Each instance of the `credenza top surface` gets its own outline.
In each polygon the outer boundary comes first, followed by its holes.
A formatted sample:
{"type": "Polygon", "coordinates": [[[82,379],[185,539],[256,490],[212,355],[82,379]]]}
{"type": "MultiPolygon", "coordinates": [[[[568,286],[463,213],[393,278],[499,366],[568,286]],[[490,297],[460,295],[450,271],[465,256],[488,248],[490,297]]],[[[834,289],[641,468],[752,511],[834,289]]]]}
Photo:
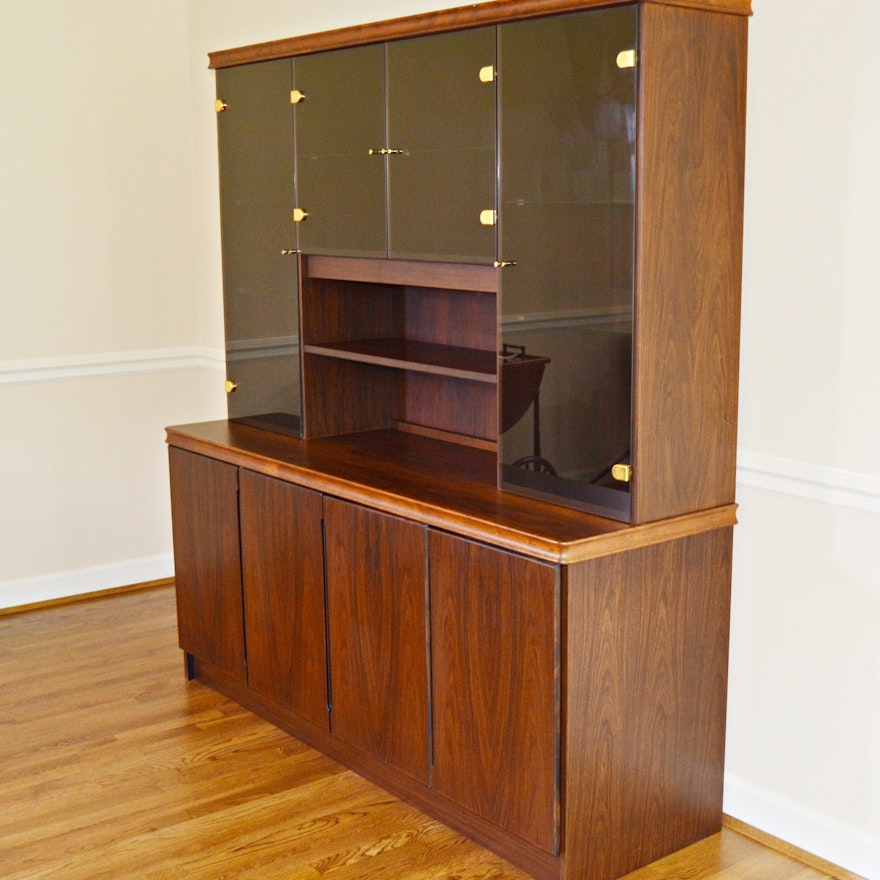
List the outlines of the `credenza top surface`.
{"type": "Polygon", "coordinates": [[[570,564],[735,524],[735,505],[636,526],[497,490],[494,454],[397,431],[379,431],[305,441],[227,420],[168,427],[167,444],[444,530],[551,563],[570,564]]]}

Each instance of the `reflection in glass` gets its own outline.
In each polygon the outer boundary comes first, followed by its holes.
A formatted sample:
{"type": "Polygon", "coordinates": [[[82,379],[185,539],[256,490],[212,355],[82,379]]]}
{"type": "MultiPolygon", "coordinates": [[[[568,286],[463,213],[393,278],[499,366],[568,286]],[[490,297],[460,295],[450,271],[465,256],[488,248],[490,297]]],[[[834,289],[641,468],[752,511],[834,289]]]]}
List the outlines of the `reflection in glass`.
{"type": "Polygon", "coordinates": [[[292,210],[294,205],[293,174],[293,121],[290,101],[291,63],[289,59],[217,70],[217,94],[227,107],[218,116],[218,134],[227,376],[237,387],[227,398],[229,418],[252,422],[271,429],[300,435],[301,417],[297,261],[292,210]]]}
{"type": "Polygon", "coordinates": [[[517,370],[504,367],[514,345],[523,351],[517,358],[543,358],[543,374],[530,409],[513,425],[502,425],[499,451],[504,488],[629,519],[629,486],[611,477],[612,466],[629,461],[631,438],[631,394],[636,70],[619,68],[617,54],[636,46],[637,10],[633,7],[618,7],[513,23],[499,27],[501,220],[499,259],[516,263],[502,272],[502,340],[508,347],[500,372],[502,410],[519,391],[517,370]]]}

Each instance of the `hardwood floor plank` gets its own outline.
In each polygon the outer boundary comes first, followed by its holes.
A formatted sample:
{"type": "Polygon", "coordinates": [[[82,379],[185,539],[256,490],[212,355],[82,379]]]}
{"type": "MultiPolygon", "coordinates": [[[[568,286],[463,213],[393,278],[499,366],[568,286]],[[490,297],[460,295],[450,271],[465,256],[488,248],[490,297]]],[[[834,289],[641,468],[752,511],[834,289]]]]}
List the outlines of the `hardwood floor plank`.
{"type": "MultiPolygon", "coordinates": [[[[367,880],[528,880],[527,875],[197,682],[185,682],[177,640],[173,589],[160,588],[0,617],[0,816],[0,863],[4,880],[367,880]]],[[[627,880],[818,880],[832,876],[727,828],[722,833],[630,875],[627,880]]]]}

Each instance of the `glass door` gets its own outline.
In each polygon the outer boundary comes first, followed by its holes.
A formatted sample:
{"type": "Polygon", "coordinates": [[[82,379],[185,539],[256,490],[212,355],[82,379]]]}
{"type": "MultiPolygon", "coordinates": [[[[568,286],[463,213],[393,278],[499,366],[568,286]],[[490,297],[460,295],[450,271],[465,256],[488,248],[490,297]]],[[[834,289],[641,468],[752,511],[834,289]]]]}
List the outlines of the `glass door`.
{"type": "Polygon", "coordinates": [[[631,389],[633,324],[635,164],[636,150],[637,8],[633,6],[588,11],[502,25],[499,29],[500,260],[512,264],[502,270],[499,457],[502,487],[627,520],[630,512],[631,389]]]}
{"type": "Polygon", "coordinates": [[[470,263],[493,263],[495,256],[496,160],[495,28],[488,27],[392,42],[387,45],[389,162],[389,254],[392,258],[434,260],[470,263]]]}
{"type": "Polygon", "coordinates": [[[290,101],[291,63],[288,59],[221,69],[216,74],[221,223],[228,402],[228,418],[253,420],[263,426],[299,435],[301,428],[301,393],[299,343],[298,278],[295,227],[291,218],[294,205],[293,123],[290,101]]]}
{"type": "Polygon", "coordinates": [[[369,257],[386,256],[385,116],[385,49],[379,44],[304,55],[294,59],[295,87],[301,98],[295,105],[296,130],[297,207],[302,213],[298,224],[300,249],[303,253],[369,257]]]}

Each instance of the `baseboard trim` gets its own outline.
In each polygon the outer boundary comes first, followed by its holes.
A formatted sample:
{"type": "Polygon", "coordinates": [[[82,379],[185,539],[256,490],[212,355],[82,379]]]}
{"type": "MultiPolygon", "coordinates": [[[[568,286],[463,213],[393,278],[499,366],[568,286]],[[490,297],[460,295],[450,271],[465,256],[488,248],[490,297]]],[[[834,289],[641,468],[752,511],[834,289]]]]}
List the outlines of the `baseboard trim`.
{"type": "Polygon", "coordinates": [[[14,581],[0,582],[0,613],[14,613],[25,608],[42,606],[61,600],[73,601],[110,590],[125,589],[127,585],[142,585],[170,579],[174,575],[173,555],[169,554],[127,561],[14,581]]]}
{"type": "Polygon", "coordinates": [[[0,385],[16,385],[75,380],[100,377],[111,377],[135,374],[165,372],[204,368],[223,368],[225,360],[223,351],[202,347],[180,347],[176,348],[128,351],[59,357],[0,361],[0,385]]]}
{"type": "Polygon", "coordinates": [[[834,507],[880,515],[880,477],[866,473],[822,466],[785,458],[739,449],[737,459],[737,481],[738,485],[834,507]]]}
{"type": "Polygon", "coordinates": [[[133,584],[69,596],[7,608],[0,608],[0,618],[35,611],[61,607],[77,603],[155,589],[171,587],[175,584],[174,578],[164,578],[150,582],[133,584]]]}
{"type": "Polygon", "coordinates": [[[728,826],[826,873],[839,880],[864,880],[868,878],[880,878],[880,840],[837,821],[728,774],[725,778],[724,807],[728,826]]]}

